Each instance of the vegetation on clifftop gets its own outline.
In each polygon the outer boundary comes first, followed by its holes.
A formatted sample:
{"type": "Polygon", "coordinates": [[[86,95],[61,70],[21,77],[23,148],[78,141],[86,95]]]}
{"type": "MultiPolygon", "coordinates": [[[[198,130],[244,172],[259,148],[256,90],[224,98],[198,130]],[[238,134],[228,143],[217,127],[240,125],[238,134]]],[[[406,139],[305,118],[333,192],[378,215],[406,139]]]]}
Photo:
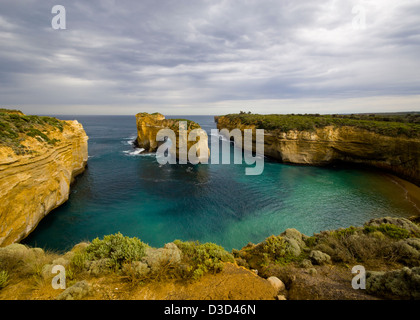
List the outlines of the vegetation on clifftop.
{"type": "Polygon", "coordinates": [[[388,136],[394,136],[403,135],[412,138],[420,138],[420,113],[394,114],[385,115],[379,114],[363,114],[341,115],[299,114],[274,114],[264,115],[241,112],[240,114],[230,114],[223,116],[233,122],[238,121],[245,125],[255,125],[256,128],[268,130],[278,130],[282,132],[286,132],[291,130],[310,131],[327,126],[350,126],[368,130],[374,132],[388,136]]]}
{"type": "MultiPolygon", "coordinates": [[[[177,240],[167,244],[162,248],[153,248],[136,238],[125,237],[120,233],[95,239],[89,243],[79,243],[70,251],[63,254],[48,252],[38,248],[29,248],[20,244],[13,244],[0,249],[0,294],[10,286],[12,292],[16,292],[17,284],[30,282],[31,293],[37,288],[49,286],[54,275],[51,270],[54,265],[65,266],[67,286],[82,285],[89,288],[89,283],[98,283],[99,279],[112,278],[136,288],[155,282],[165,283],[171,280],[184,283],[198,283],[204,275],[218,273],[224,269],[226,263],[232,263],[252,270],[263,278],[277,277],[286,284],[286,290],[290,291],[290,298],[299,297],[314,298],[309,293],[316,288],[322,294],[331,295],[331,287],[323,287],[329,272],[340,272],[347,280],[347,297],[352,297],[355,291],[351,288],[352,266],[361,265],[368,269],[366,293],[382,297],[420,299],[420,292],[416,280],[420,272],[420,229],[417,224],[407,219],[399,218],[377,218],[370,221],[359,227],[351,227],[328,231],[324,231],[309,237],[294,229],[288,229],[277,236],[271,236],[258,244],[249,244],[240,250],[233,250],[231,254],[217,244],[177,240]],[[296,292],[297,281],[309,281],[303,283],[302,292],[296,292]],[[306,283],[313,283],[311,288],[306,287],[306,283]]],[[[343,286],[343,278],[338,281],[343,286]]]]}
{"type": "Polygon", "coordinates": [[[31,115],[25,115],[17,110],[0,109],[0,145],[11,147],[17,155],[31,153],[30,149],[21,144],[28,137],[32,137],[43,143],[54,145],[58,142],[58,140],[50,138],[48,134],[51,130],[56,130],[63,131],[64,122],[52,117],[31,115]]]}

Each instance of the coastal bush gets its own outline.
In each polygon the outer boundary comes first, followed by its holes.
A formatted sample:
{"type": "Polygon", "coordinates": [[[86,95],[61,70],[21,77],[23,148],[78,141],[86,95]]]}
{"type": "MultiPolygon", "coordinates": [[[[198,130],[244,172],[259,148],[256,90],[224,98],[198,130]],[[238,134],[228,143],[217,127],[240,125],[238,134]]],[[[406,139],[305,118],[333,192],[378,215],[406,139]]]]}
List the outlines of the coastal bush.
{"type": "Polygon", "coordinates": [[[279,264],[286,264],[290,262],[298,260],[296,256],[292,253],[292,249],[289,244],[284,238],[280,236],[275,236],[273,235],[267,238],[266,238],[263,244],[261,252],[264,258],[263,260],[264,264],[268,264],[273,261],[279,264]]]}
{"type": "Polygon", "coordinates": [[[40,140],[40,142],[46,141],[44,142],[50,142],[50,140],[48,136],[40,131],[40,130],[32,128],[31,128],[26,131],[26,135],[31,137],[35,137],[35,138],[39,137],[43,140],[40,140]]]}
{"type": "Polygon", "coordinates": [[[413,223],[406,219],[398,218],[380,218],[369,221],[362,227],[356,227],[342,228],[331,231],[324,231],[306,239],[306,244],[312,249],[321,251],[331,256],[332,260],[336,262],[351,263],[359,262],[368,265],[382,264],[385,263],[391,265],[399,263],[410,266],[415,266],[419,265],[418,260],[420,256],[420,244],[418,227],[413,223]]]}
{"type": "Polygon", "coordinates": [[[313,236],[310,236],[312,237],[308,237],[305,241],[305,244],[309,247],[314,247],[317,243],[317,237],[313,236]]]}
{"type": "Polygon", "coordinates": [[[331,233],[332,236],[338,238],[349,237],[350,235],[354,235],[359,229],[353,226],[348,227],[350,228],[343,228],[336,230],[331,233]]]}
{"type": "Polygon", "coordinates": [[[366,293],[377,295],[389,299],[403,299],[420,300],[419,280],[420,278],[420,267],[409,268],[405,267],[401,269],[385,272],[367,272],[366,277],[366,293]]]}
{"type": "Polygon", "coordinates": [[[403,135],[412,138],[416,138],[420,137],[420,115],[393,115],[389,116],[345,115],[294,114],[272,114],[266,115],[242,113],[240,114],[229,114],[225,116],[232,122],[239,121],[243,124],[248,125],[255,125],[256,128],[268,130],[278,130],[282,132],[286,132],[291,130],[312,131],[327,126],[334,126],[338,127],[345,126],[351,126],[389,136],[394,136],[403,135]]]}
{"type": "Polygon", "coordinates": [[[0,289],[4,288],[7,284],[8,283],[9,275],[7,271],[3,270],[1,271],[0,272],[0,289]]]}
{"type": "Polygon", "coordinates": [[[293,241],[282,236],[276,236],[272,235],[257,245],[249,244],[236,253],[238,259],[245,261],[250,268],[260,270],[274,264],[279,265],[285,265],[292,262],[298,262],[306,258],[307,254],[299,248],[299,253],[296,252],[296,248],[292,245],[293,241]]]}
{"type": "Polygon", "coordinates": [[[70,270],[72,274],[80,273],[81,272],[85,270],[86,264],[88,261],[88,253],[87,255],[85,248],[84,250],[80,250],[76,251],[70,261],[69,270],[70,270]]]}
{"type": "Polygon", "coordinates": [[[202,244],[197,241],[189,241],[185,242],[178,240],[173,241],[183,254],[183,259],[189,266],[185,271],[184,277],[190,278],[196,280],[203,276],[205,274],[210,272],[215,273],[219,272],[223,270],[224,262],[234,262],[234,257],[221,246],[211,243],[206,243],[202,244]]]}
{"type": "Polygon", "coordinates": [[[390,223],[386,223],[378,226],[367,225],[363,229],[365,233],[370,234],[376,232],[380,232],[385,235],[391,238],[398,240],[405,239],[410,237],[410,232],[407,230],[390,223]]]}
{"type": "Polygon", "coordinates": [[[132,238],[125,236],[118,232],[117,234],[107,235],[101,240],[98,238],[95,239],[86,247],[85,252],[86,256],[79,256],[73,263],[76,265],[81,265],[84,260],[94,260],[109,259],[108,262],[109,267],[116,270],[121,268],[123,263],[139,260],[145,256],[145,250],[149,246],[134,236],[132,238]]]}
{"type": "Polygon", "coordinates": [[[56,144],[59,140],[49,138],[48,133],[52,130],[58,130],[62,132],[66,123],[55,118],[43,116],[31,116],[25,115],[17,111],[13,111],[7,112],[0,112],[0,144],[12,148],[15,154],[19,155],[31,153],[31,151],[20,143],[25,140],[24,135],[29,136],[34,138],[41,142],[44,142],[52,145],[56,144]]]}

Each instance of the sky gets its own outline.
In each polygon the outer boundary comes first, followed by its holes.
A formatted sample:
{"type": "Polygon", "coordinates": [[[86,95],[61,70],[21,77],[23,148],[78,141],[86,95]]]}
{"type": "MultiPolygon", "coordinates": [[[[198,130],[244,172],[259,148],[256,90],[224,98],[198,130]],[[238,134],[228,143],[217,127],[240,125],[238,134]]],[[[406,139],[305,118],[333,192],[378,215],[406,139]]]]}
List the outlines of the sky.
{"type": "Polygon", "coordinates": [[[242,111],[265,114],[270,113],[338,113],[420,111],[420,0],[314,0],[308,1],[254,0],[26,0],[0,0],[0,107],[17,108],[28,114],[135,114],[139,112],[159,112],[169,115],[218,115],[242,111]],[[58,20],[64,13],[51,10],[57,4],[65,8],[65,19],[58,20]],[[53,29],[53,19],[63,27],[65,22],[65,29],[53,29]]]}

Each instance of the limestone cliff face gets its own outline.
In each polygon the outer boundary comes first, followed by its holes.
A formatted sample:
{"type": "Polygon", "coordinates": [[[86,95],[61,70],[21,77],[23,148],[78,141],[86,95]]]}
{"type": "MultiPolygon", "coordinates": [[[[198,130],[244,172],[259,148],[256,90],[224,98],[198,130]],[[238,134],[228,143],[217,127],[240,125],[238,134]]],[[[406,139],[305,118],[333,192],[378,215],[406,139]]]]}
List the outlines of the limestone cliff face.
{"type": "Polygon", "coordinates": [[[87,142],[88,138],[81,124],[76,121],[60,121],[62,130],[47,125],[37,126],[36,128],[46,134],[53,144],[46,143],[40,136],[33,137],[20,133],[21,147],[31,151],[23,154],[16,154],[11,147],[0,143],[0,247],[22,240],[33,230],[44,216],[67,200],[69,196],[70,185],[75,176],[83,172],[88,158],[88,147],[87,142]]]}
{"type": "Polygon", "coordinates": [[[199,142],[206,146],[207,154],[200,149],[197,150],[197,155],[201,162],[208,158],[209,153],[208,144],[208,137],[198,124],[193,121],[181,119],[167,119],[160,113],[151,114],[145,113],[140,113],[136,115],[137,131],[138,135],[136,141],[137,146],[143,148],[148,152],[155,152],[164,141],[157,141],[157,134],[162,129],[170,129],[176,134],[176,158],[178,159],[183,156],[182,147],[179,146],[186,145],[186,153],[195,145],[199,142]],[[203,134],[195,140],[189,140],[188,135],[195,129],[202,130],[203,134]],[[181,121],[187,121],[187,128],[184,129],[186,134],[182,134],[179,125],[181,121]]]}
{"type": "MultiPolygon", "coordinates": [[[[325,165],[337,162],[355,163],[369,165],[389,171],[420,186],[420,140],[401,136],[394,137],[386,136],[360,128],[349,126],[336,127],[327,125],[312,132],[292,130],[288,132],[270,131],[265,131],[264,138],[264,154],[281,161],[287,163],[314,165],[325,165]]],[[[218,130],[225,128],[229,130],[236,128],[241,130],[248,129],[255,130],[255,126],[244,125],[237,120],[232,121],[222,116],[216,118],[218,130]]]]}

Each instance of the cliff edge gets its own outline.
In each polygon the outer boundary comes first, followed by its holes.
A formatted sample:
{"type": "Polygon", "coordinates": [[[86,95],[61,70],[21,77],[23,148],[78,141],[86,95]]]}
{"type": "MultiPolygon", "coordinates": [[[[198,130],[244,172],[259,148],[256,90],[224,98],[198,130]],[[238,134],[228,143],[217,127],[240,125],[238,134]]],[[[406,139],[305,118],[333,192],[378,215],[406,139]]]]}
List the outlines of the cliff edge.
{"type": "Polygon", "coordinates": [[[0,246],[5,246],[23,239],[33,230],[44,216],[67,200],[69,196],[70,186],[75,176],[83,172],[87,162],[88,154],[87,136],[81,124],[76,121],[64,121],[49,117],[29,116],[17,112],[9,113],[3,109],[0,114],[0,246]]]}
{"type": "Polygon", "coordinates": [[[386,170],[419,186],[420,182],[420,141],[418,125],[407,126],[410,131],[406,133],[400,133],[406,124],[401,124],[390,122],[384,123],[365,120],[359,120],[356,124],[348,119],[340,119],[316,117],[308,120],[309,116],[269,115],[265,116],[257,115],[228,115],[215,118],[219,130],[225,128],[230,130],[237,128],[241,130],[248,129],[265,129],[264,138],[264,154],[285,163],[312,165],[326,165],[341,162],[367,165],[386,170]],[[308,122],[313,121],[310,126],[302,124],[304,120],[308,122]],[[300,121],[300,129],[296,119],[300,121]],[[249,119],[258,119],[250,122],[249,119]],[[316,123],[314,119],[320,119],[316,123]],[[324,120],[322,125],[318,124],[324,120]]]}

